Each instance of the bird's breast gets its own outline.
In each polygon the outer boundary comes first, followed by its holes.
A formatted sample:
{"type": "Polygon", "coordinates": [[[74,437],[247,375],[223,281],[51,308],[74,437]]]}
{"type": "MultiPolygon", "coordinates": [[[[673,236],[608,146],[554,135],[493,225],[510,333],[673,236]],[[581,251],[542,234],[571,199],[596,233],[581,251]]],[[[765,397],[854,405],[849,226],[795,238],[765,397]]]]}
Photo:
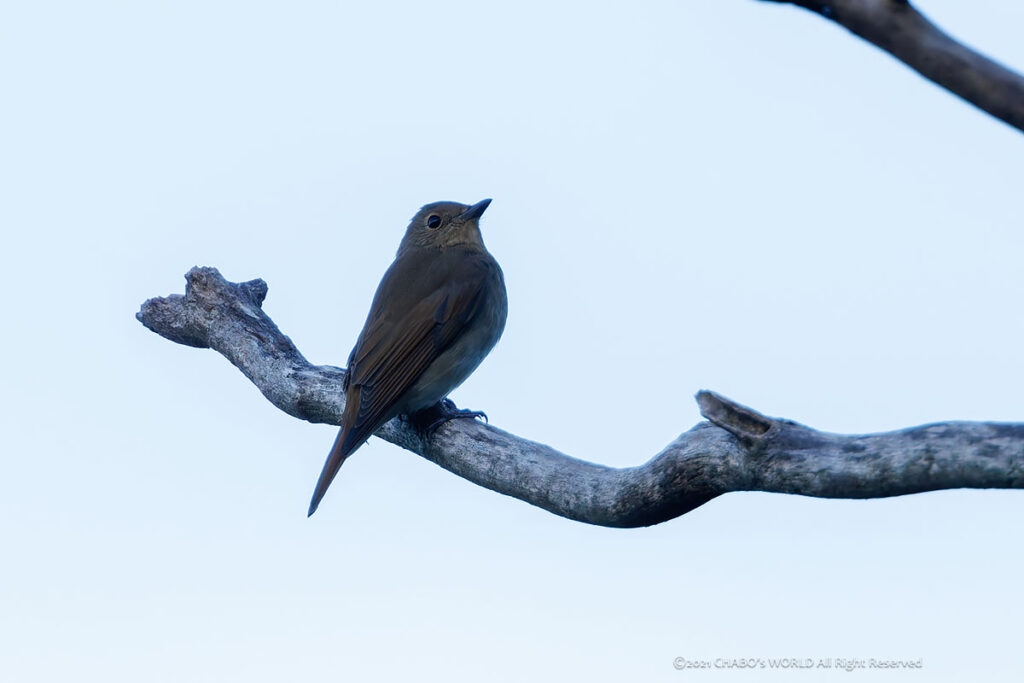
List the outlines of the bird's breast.
{"type": "Polygon", "coordinates": [[[483,289],[484,298],[477,313],[456,341],[436,358],[403,397],[401,413],[414,412],[435,404],[464,382],[480,364],[501,337],[507,317],[507,296],[501,271],[496,267],[493,276],[483,289]]]}

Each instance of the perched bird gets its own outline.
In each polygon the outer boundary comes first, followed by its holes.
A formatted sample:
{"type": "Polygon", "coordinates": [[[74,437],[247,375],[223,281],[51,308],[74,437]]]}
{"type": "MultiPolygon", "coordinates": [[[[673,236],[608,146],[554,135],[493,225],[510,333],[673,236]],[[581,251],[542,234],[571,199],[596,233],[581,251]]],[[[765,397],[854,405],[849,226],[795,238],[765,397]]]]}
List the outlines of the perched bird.
{"type": "Polygon", "coordinates": [[[438,202],[423,206],[410,222],[395,258],[378,287],[362,331],[350,355],[343,387],[346,397],[341,428],[316,485],[308,514],[312,516],[345,459],[385,422],[404,414],[428,434],[445,420],[482,414],[458,410],[445,397],[467,379],[497,342],[503,332],[507,313],[507,298],[502,269],[484,246],[478,221],[492,200],[486,199],[471,206],[453,202],[438,202]]]}

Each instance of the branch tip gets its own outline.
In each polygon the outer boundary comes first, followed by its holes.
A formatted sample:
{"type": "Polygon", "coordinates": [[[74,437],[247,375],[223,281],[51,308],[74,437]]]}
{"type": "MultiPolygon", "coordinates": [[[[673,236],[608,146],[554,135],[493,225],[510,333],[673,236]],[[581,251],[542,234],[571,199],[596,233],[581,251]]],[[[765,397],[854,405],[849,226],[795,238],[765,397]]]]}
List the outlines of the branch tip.
{"type": "Polygon", "coordinates": [[[255,279],[240,284],[239,286],[243,294],[247,297],[258,307],[262,307],[262,304],[265,299],[268,292],[268,285],[263,279],[255,279]]]}
{"type": "Polygon", "coordinates": [[[192,293],[192,289],[213,289],[226,287],[230,284],[220,273],[218,269],[211,267],[206,267],[194,266],[185,274],[186,282],[186,296],[192,293]]]}
{"type": "Polygon", "coordinates": [[[712,423],[742,439],[749,440],[756,440],[762,437],[775,425],[773,420],[748,407],[744,406],[714,392],[706,390],[700,390],[695,397],[699,406],[701,414],[712,423]]]}

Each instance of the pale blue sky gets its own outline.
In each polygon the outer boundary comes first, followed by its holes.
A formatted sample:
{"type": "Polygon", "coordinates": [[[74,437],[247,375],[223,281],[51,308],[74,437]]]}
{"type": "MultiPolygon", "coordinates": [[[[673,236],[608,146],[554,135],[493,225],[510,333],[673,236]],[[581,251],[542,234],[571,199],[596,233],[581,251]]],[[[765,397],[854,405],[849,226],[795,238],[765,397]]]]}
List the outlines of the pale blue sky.
{"type": "MultiPolygon", "coordinates": [[[[486,410],[495,425],[590,460],[622,466],[643,462],[699,419],[692,393],[711,388],[764,411],[832,431],[876,431],[947,419],[1023,420],[1022,292],[1024,137],[932,85],[877,50],[805,11],[751,0],[624,3],[475,3],[179,2],[7,3],[0,13],[0,206],[3,318],[0,412],[4,476],[0,479],[0,679],[14,681],[524,680],[681,681],[672,659],[762,656],[925,658],[924,674],[835,673],[819,680],[1017,680],[1023,591],[1020,492],[946,492],[880,501],[828,501],[754,493],[727,495],[670,524],[630,532],[583,526],[474,486],[413,455],[373,439],[348,463],[312,520],[304,512],[335,430],[280,414],[221,356],[172,344],[146,331],[133,317],[144,298],[181,291],[191,265],[213,265],[235,282],[261,276],[271,285],[265,309],[313,363],[343,364],[409,217],[426,201],[495,199],[483,222],[485,240],[505,269],[511,310],[503,341],[454,397],[460,405],[486,410]]],[[[1012,2],[929,0],[920,6],[950,32],[1012,66],[1024,69],[1024,5],[1012,2]]],[[[754,680],[755,674],[717,672],[707,681],[754,680]]]]}

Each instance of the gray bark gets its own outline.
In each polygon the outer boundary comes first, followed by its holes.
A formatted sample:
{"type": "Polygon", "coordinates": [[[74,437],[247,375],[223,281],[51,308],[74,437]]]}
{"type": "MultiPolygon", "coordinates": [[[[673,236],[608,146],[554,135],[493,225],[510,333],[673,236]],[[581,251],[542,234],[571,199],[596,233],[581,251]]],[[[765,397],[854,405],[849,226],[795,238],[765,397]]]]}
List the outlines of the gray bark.
{"type": "MultiPolygon", "coordinates": [[[[444,424],[431,438],[422,438],[401,419],[391,420],[375,435],[413,452],[478,485],[520,499],[569,519],[611,527],[648,526],[676,518],[727,491],[768,491],[831,498],[876,498],[952,488],[1024,488],[1024,424],[948,422],[871,435],[839,435],[820,432],[788,420],[770,418],[706,390],[696,394],[705,421],[686,431],[645,464],[626,468],[614,468],[576,459],[543,444],[526,440],[484,423],[460,419],[444,424]]],[[[173,342],[218,351],[240,369],[276,407],[295,417],[317,423],[339,424],[343,409],[342,368],[311,365],[261,308],[268,287],[261,279],[238,284],[226,281],[215,268],[193,268],[186,276],[186,294],[146,300],[136,317],[148,328],[173,342]]]]}
{"type": "Polygon", "coordinates": [[[769,2],[788,3],[813,11],[831,20],[896,57],[925,77],[995,117],[1024,132],[1024,77],[951,38],[905,0],[764,0],[769,2]]]}

